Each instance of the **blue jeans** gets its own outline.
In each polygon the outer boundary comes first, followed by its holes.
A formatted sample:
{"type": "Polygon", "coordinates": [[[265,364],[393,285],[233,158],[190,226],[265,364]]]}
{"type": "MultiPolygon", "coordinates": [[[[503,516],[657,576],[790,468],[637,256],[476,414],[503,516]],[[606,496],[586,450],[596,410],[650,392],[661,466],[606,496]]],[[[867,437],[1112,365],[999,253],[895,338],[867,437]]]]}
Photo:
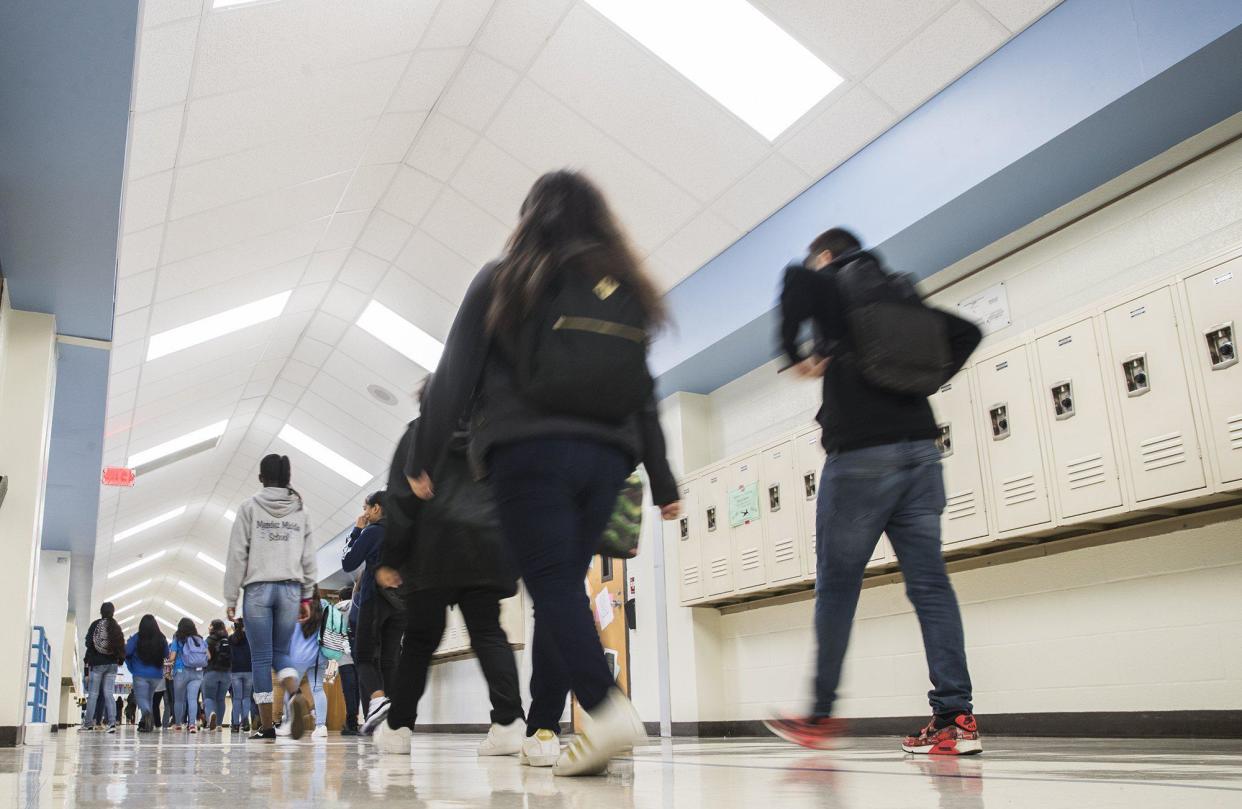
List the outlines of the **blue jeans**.
{"type": "Polygon", "coordinates": [[[94,724],[99,699],[102,699],[106,724],[111,725],[116,724],[115,689],[115,681],[118,668],[117,664],[90,666],[88,678],[88,700],[86,710],[86,723],[88,727],[94,724]]]}
{"type": "Polygon", "coordinates": [[[603,701],[615,681],[605,658],[583,582],[624,483],[634,466],[623,451],[606,444],[582,439],[534,439],[495,448],[490,458],[491,476],[502,530],[533,602],[535,617],[530,688],[532,701],[527,721],[528,734],[540,729],[557,730],[570,689],[588,713],[603,701]]]}
{"type": "Polygon", "coordinates": [[[135,676],[133,680],[133,687],[138,709],[141,714],[142,718],[151,717],[154,724],[155,720],[153,713],[153,694],[163,678],[159,677],[152,678],[135,676]]]}
{"type": "Polygon", "coordinates": [[[350,730],[358,730],[359,726],[358,716],[360,703],[360,694],[356,668],[353,663],[339,665],[339,677],[341,684],[346,713],[344,727],[350,730]]]}
{"type": "Polygon", "coordinates": [[[202,688],[205,715],[210,725],[210,718],[213,713],[217,717],[217,724],[223,724],[224,720],[225,699],[229,685],[230,677],[229,672],[208,670],[204,674],[202,688]]]}
{"type": "Polygon", "coordinates": [[[253,672],[233,672],[230,677],[230,686],[232,693],[232,706],[231,727],[238,727],[249,720],[251,712],[253,684],[253,672]]]}
{"type": "Polygon", "coordinates": [[[204,673],[202,669],[184,669],[174,673],[175,695],[175,723],[179,725],[193,724],[197,722],[198,714],[198,700],[203,681],[204,673]]]}
{"type": "Polygon", "coordinates": [[[934,714],[972,711],[972,687],[967,666],[962,621],[956,597],[945,569],[941,546],[940,517],[946,502],[939,452],[931,440],[896,443],[831,454],[826,462],[818,496],[816,522],[817,562],[815,625],[818,648],[814,716],[831,715],[865,569],[882,532],[886,532],[901,565],[907,596],[913,605],[920,624],[932,688],[928,696],[934,714]]]}
{"type": "MultiPolygon", "coordinates": [[[[327,698],[323,687],[323,683],[328,661],[321,656],[316,664],[305,670],[295,670],[299,686],[303,676],[307,679],[312,695],[316,725],[326,725],[327,719],[327,698]]],[[[286,694],[284,716],[290,716],[289,707],[292,695],[286,694]]]]}
{"type": "Polygon", "coordinates": [[[282,669],[290,666],[288,652],[293,631],[297,624],[301,598],[301,584],[293,581],[277,582],[258,582],[247,585],[244,590],[243,605],[246,632],[251,649],[253,680],[253,700],[259,704],[270,704],[272,700],[272,668],[282,669]]]}

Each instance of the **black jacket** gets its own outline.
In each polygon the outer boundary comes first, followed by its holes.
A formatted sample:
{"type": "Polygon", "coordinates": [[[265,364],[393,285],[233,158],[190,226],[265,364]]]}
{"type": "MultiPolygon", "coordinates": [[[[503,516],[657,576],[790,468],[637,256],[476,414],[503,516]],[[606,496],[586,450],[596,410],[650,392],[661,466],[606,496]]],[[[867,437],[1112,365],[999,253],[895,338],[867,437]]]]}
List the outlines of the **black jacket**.
{"type": "MultiPolygon", "coordinates": [[[[512,363],[507,358],[513,351],[501,341],[488,338],[484,321],[491,301],[495,262],[484,267],[471,283],[448,336],[441,362],[422,403],[420,425],[404,470],[411,476],[434,469],[458,424],[468,420],[472,437],[471,456],[478,470],[485,470],[488,453],[493,447],[536,437],[585,438],[616,446],[627,453],[635,465],[642,463],[647,471],[656,505],[666,505],[679,499],[676,482],[665,457],[665,443],[653,397],[644,410],[620,426],[548,411],[524,399],[517,390],[512,363]]],[[[589,253],[570,261],[588,260],[589,253]]]]}
{"type": "MultiPolygon", "coordinates": [[[[855,362],[845,319],[845,305],[835,278],[836,269],[853,260],[877,261],[870,253],[859,251],[844,255],[818,272],[792,264],[786,269],[781,297],[781,341],[784,352],[793,363],[804,359],[798,345],[798,335],[807,319],[814,323],[817,341],[816,353],[829,357],[830,361],[823,379],[823,404],[816,418],[823,430],[822,444],[829,451],[844,451],[908,440],[932,440],[939,435],[936,422],[927,398],[891,392],[874,387],[864,379],[855,362]]],[[[947,312],[942,312],[947,321],[953,374],[960,370],[983,336],[974,324],[947,312]]]]}

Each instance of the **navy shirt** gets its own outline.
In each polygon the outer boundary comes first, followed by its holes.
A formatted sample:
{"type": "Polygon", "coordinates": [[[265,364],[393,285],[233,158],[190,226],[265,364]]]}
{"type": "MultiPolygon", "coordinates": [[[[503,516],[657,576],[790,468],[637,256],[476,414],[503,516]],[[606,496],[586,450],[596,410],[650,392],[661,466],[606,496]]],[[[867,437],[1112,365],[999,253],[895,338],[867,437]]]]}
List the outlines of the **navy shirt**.
{"type": "Polygon", "coordinates": [[[378,566],[385,533],[384,519],[360,529],[355,527],[345,545],[342,555],[342,568],[347,573],[352,573],[365,563],[366,570],[360,581],[353,599],[354,606],[360,606],[374,597],[375,589],[374,572],[378,566]]]}
{"type": "Polygon", "coordinates": [[[230,668],[232,673],[246,673],[252,671],[251,654],[247,636],[239,632],[234,632],[229,639],[230,644],[231,660],[230,668]]]}

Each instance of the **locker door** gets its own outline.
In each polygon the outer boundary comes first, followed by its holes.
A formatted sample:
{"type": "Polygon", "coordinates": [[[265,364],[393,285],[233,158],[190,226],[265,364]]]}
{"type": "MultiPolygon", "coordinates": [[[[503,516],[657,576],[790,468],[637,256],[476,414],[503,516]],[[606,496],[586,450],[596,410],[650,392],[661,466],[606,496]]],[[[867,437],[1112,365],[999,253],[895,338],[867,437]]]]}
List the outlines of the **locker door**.
{"type": "Polygon", "coordinates": [[[1112,363],[1111,383],[1116,385],[1125,443],[1124,452],[1129,462],[1136,500],[1140,502],[1205,487],[1206,483],[1182,354],[1171,289],[1165,287],[1108,310],[1105,316],[1108,329],[1112,363]]]}
{"type": "Polygon", "coordinates": [[[676,521],[664,523],[666,546],[676,547],[678,556],[680,601],[683,605],[701,599],[704,594],[702,547],[702,530],[703,520],[696,503],[696,487],[692,482],[682,483],[679,489],[682,506],[682,516],[676,521]]]}
{"type": "Polygon", "coordinates": [[[761,483],[760,490],[761,507],[764,513],[761,527],[764,533],[765,561],[768,581],[774,583],[800,578],[803,573],[800,550],[798,480],[793,441],[788,441],[764,451],[760,460],[761,483]]]}
{"type": "Polygon", "coordinates": [[[727,470],[727,487],[730,497],[736,497],[747,492],[757,493],[758,508],[754,513],[745,515],[737,525],[732,525],[729,502],[725,502],[721,511],[722,527],[728,530],[731,538],[733,552],[735,588],[740,591],[760,587],[767,582],[765,566],[762,517],[764,513],[762,495],[759,491],[759,456],[755,454],[733,464],[727,470]]]}
{"type": "Polygon", "coordinates": [[[937,442],[940,448],[946,493],[946,507],[942,517],[942,544],[948,545],[986,537],[989,532],[982,468],[979,461],[978,438],[975,426],[975,409],[967,375],[963,372],[944,385],[929,399],[941,434],[937,442]]]}
{"type": "Polygon", "coordinates": [[[1052,453],[1052,477],[1063,517],[1072,517],[1121,506],[1123,502],[1115,447],[1113,441],[1093,321],[1085,319],[1038,339],[1036,345],[1039,362],[1038,406],[1045,409],[1052,453]]]}
{"type": "Polygon", "coordinates": [[[1194,347],[1195,365],[1205,391],[1209,423],[1207,430],[1209,449],[1217,464],[1222,483],[1242,482],[1242,366],[1238,363],[1236,334],[1242,323],[1242,260],[1235,260],[1197,274],[1187,279],[1185,285],[1191,316],[1189,335],[1194,347]]]}
{"type": "Polygon", "coordinates": [[[514,596],[500,601],[500,624],[506,635],[510,645],[525,643],[525,605],[521,590],[514,596]]]}
{"type": "MultiPolygon", "coordinates": [[[[701,537],[701,557],[706,576],[705,596],[714,596],[734,591],[734,572],[733,555],[728,528],[727,495],[724,469],[715,469],[695,481],[697,512],[696,516],[704,522],[701,537]]],[[[693,519],[690,524],[693,530],[693,519]]]]}
{"type": "Polygon", "coordinates": [[[821,432],[817,429],[801,435],[795,439],[795,459],[797,475],[797,497],[801,514],[800,534],[802,545],[803,578],[814,579],[816,572],[816,504],[820,478],[826,456],[821,445],[821,432]]]}
{"type": "Polygon", "coordinates": [[[1029,359],[1025,346],[1020,346],[975,365],[981,399],[978,410],[984,426],[982,441],[990,463],[990,476],[997,510],[996,521],[998,531],[1011,531],[1050,522],[1051,514],[1032,394],[1029,359]]]}

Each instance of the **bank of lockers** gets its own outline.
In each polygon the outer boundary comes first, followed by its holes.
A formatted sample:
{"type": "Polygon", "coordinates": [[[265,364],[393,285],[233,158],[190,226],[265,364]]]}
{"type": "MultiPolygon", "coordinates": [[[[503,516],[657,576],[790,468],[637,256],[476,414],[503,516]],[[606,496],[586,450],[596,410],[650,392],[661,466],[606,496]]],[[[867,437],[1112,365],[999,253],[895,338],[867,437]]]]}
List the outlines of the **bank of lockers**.
{"type": "Polygon", "coordinates": [[[731,592],[735,589],[733,548],[728,527],[727,489],[725,468],[719,468],[709,471],[694,482],[696,508],[696,518],[702,520],[700,552],[705,579],[704,596],[715,596],[731,592]]]}
{"type": "Polygon", "coordinates": [[[1197,372],[1205,416],[1205,435],[1207,448],[1219,482],[1227,488],[1237,488],[1242,482],[1242,366],[1238,362],[1236,337],[1238,325],[1242,325],[1242,257],[1186,277],[1184,285],[1190,319],[1186,336],[1191,344],[1192,366],[1197,372]]]}
{"type": "Polygon", "coordinates": [[[720,513],[720,526],[727,531],[731,541],[735,589],[741,592],[766,585],[765,531],[762,519],[762,496],[760,482],[760,459],[758,455],[751,455],[730,464],[725,470],[728,497],[720,513]],[[749,500],[748,494],[753,492],[755,496],[754,502],[747,505],[745,509],[730,505],[729,498],[749,500]]]}
{"type": "Polygon", "coordinates": [[[947,504],[942,517],[942,544],[946,546],[966,544],[988,537],[989,525],[982,467],[980,463],[974,401],[967,372],[963,370],[929,399],[940,431],[937,443],[941,456],[947,504]]]}
{"type": "MultiPolygon", "coordinates": [[[[462,654],[471,651],[471,643],[468,631],[460,609],[456,606],[450,606],[447,611],[444,633],[434,655],[440,657],[462,654]]],[[[500,623],[511,645],[525,644],[525,607],[523,597],[520,593],[500,602],[500,623]]]]}
{"type": "Polygon", "coordinates": [[[678,556],[680,598],[682,602],[696,601],[704,597],[704,582],[702,552],[702,527],[704,523],[697,505],[694,487],[689,483],[684,483],[678,488],[682,509],[682,516],[673,524],[673,531],[670,536],[667,523],[665,527],[666,540],[665,545],[675,544],[678,556]]]}
{"type": "Polygon", "coordinates": [[[1036,395],[1051,453],[1049,471],[1060,517],[1067,523],[1098,513],[1118,510],[1124,503],[1111,420],[1101,370],[1099,343],[1093,318],[1084,318],[1038,337],[1035,342],[1038,365],[1036,395]]]}
{"type": "Polygon", "coordinates": [[[1104,321],[1107,329],[1110,366],[1107,378],[1120,420],[1123,445],[1121,454],[1126,460],[1136,505],[1202,489],[1206,482],[1175,310],[1172,288],[1164,286],[1105,310],[1104,321]]]}
{"type": "Polygon", "coordinates": [[[1031,365],[1027,347],[1022,345],[977,361],[974,367],[979,392],[978,413],[982,423],[981,439],[986,457],[995,510],[996,530],[1002,533],[1035,528],[1051,523],[1052,517],[1031,383],[1031,365]]]}
{"type": "Polygon", "coordinates": [[[763,534],[766,578],[768,583],[778,584],[799,579],[803,574],[799,508],[803,501],[799,496],[799,479],[794,440],[782,442],[763,451],[759,459],[760,484],[759,491],[761,518],[760,527],[763,534]]]}

